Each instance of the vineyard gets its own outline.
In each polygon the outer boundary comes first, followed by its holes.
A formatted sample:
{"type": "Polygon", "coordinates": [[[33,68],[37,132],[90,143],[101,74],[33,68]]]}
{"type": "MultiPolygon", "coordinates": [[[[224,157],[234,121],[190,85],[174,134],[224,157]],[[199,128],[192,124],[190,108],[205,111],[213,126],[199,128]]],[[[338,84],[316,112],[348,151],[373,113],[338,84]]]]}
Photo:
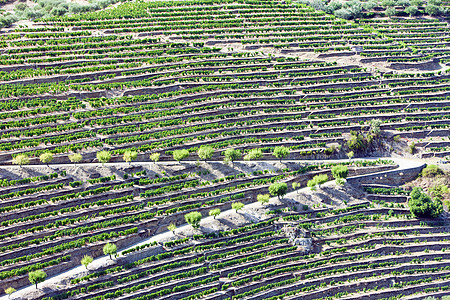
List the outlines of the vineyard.
{"type": "Polygon", "coordinates": [[[417,4],[415,15],[399,3],[385,10],[375,5],[356,18],[338,18],[345,8],[332,14],[306,3],[250,0],[146,1],[120,2],[111,0],[89,11],[38,16],[31,22],[14,24],[0,29],[0,288],[3,299],[85,300],[128,299],[273,299],[422,299],[450,295],[450,282],[448,209],[450,200],[448,173],[433,165],[425,167],[424,162],[450,161],[450,29],[444,6],[432,12],[431,4],[417,4]]]}

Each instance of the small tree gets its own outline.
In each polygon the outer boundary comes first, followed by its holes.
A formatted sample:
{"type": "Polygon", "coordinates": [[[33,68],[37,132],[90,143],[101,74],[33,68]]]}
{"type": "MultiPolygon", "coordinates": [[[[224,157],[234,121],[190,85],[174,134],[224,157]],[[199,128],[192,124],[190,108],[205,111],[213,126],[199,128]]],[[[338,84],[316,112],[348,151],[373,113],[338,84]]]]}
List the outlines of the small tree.
{"type": "Polygon", "coordinates": [[[337,166],[332,167],[331,172],[334,178],[336,179],[340,178],[344,179],[347,178],[348,174],[348,167],[346,166],[341,165],[337,165],[337,166]]]}
{"type": "Polygon", "coordinates": [[[257,201],[261,203],[262,206],[263,204],[263,206],[269,202],[270,196],[269,194],[258,194],[257,197],[257,201]]]}
{"type": "Polygon", "coordinates": [[[204,145],[200,147],[197,153],[200,159],[205,160],[209,159],[213,156],[214,152],[215,151],[213,147],[205,145],[204,145]]]}
{"type": "Polygon", "coordinates": [[[88,265],[93,262],[93,257],[88,255],[85,255],[81,260],[81,264],[85,266],[86,270],[88,270],[88,265]]]}
{"type": "Polygon", "coordinates": [[[238,212],[238,211],[242,209],[245,205],[241,202],[234,202],[236,203],[232,203],[232,210],[233,208],[236,212],[237,214],[238,212]]]}
{"type": "Polygon", "coordinates": [[[280,199],[287,193],[288,187],[286,183],[282,182],[276,182],[269,186],[269,191],[271,195],[276,196],[280,199]]]}
{"type": "Polygon", "coordinates": [[[410,194],[410,199],[408,203],[410,208],[410,212],[417,217],[430,217],[435,218],[439,216],[443,211],[443,206],[439,198],[432,201],[431,197],[422,191],[422,189],[415,187],[410,194]]]}
{"type": "Polygon", "coordinates": [[[390,18],[396,15],[397,11],[394,7],[388,7],[385,11],[385,15],[390,18]]]}
{"type": "Polygon", "coordinates": [[[20,166],[29,164],[29,157],[27,155],[23,154],[19,154],[13,158],[12,163],[20,166]]]}
{"type": "Polygon", "coordinates": [[[287,157],[290,153],[289,149],[287,147],[281,146],[277,146],[274,148],[273,155],[277,158],[278,158],[281,163],[281,161],[282,159],[287,157]]]}
{"type": "Polygon", "coordinates": [[[107,151],[98,151],[96,155],[97,160],[101,163],[104,164],[110,161],[111,157],[111,153],[107,151]]]}
{"type": "Polygon", "coordinates": [[[103,248],[103,252],[105,255],[109,255],[110,259],[112,259],[112,255],[115,255],[117,252],[117,246],[115,244],[107,243],[103,248]]]}
{"type": "Polygon", "coordinates": [[[218,209],[213,209],[209,211],[209,214],[211,217],[212,215],[215,220],[216,218],[216,217],[220,215],[221,211],[221,210],[217,208],[218,209]]]}
{"type": "Polygon", "coordinates": [[[411,17],[417,14],[418,10],[418,7],[413,5],[408,7],[404,9],[405,13],[409,14],[410,18],[411,17]]]}
{"type": "Polygon", "coordinates": [[[318,186],[320,187],[320,185],[328,181],[328,176],[325,174],[321,174],[313,177],[313,179],[308,181],[307,186],[311,188],[313,190],[315,190],[315,187],[318,186]]]}
{"type": "Polygon", "coordinates": [[[189,155],[189,151],[185,149],[181,149],[183,150],[174,150],[173,152],[173,156],[174,160],[178,161],[179,162],[184,159],[188,157],[189,155]]]}
{"type": "Polygon", "coordinates": [[[251,160],[257,160],[262,158],[263,156],[262,150],[260,149],[251,149],[248,153],[248,154],[244,156],[244,160],[248,161],[251,160]]]}
{"type": "Polygon", "coordinates": [[[47,276],[47,274],[42,270],[38,270],[30,272],[29,273],[29,281],[33,284],[35,284],[37,290],[38,286],[37,288],[38,283],[44,282],[47,276]]]}
{"type": "Polygon", "coordinates": [[[158,162],[160,158],[160,153],[155,153],[157,152],[153,153],[152,153],[149,158],[154,162],[158,162]]]}
{"type": "Polygon", "coordinates": [[[41,154],[39,157],[40,161],[48,166],[48,163],[52,161],[53,159],[53,154],[49,152],[48,152],[41,154]]]}
{"type": "Polygon", "coordinates": [[[177,227],[175,224],[171,223],[168,227],[169,232],[170,230],[174,235],[175,233],[175,231],[177,227]]]}
{"type": "MultiPolygon", "coordinates": [[[[295,190],[299,189],[301,186],[301,184],[296,182],[293,182],[292,184],[292,188],[295,190]]],[[[297,192],[298,194],[298,191],[297,192]]]]}
{"type": "Polygon", "coordinates": [[[351,151],[346,154],[350,161],[354,156],[354,153],[355,152],[351,151]]]}
{"type": "Polygon", "coordinates": [[[185,218],[186,222],[191,225],[194,229],[196,229],[200,227],[200,222],[202,217],[201,213],[197,212],[191,212],[187,214],[186,213],[185,218]]]}
{"type": "Polygon", "coordinates": [[[238,149],[228,148],[230,149],[225,150],[224,154],[225,158],[225,161],[228,161],[232,163],[232,165],[234,165],[234,161],[240,158],[241,158],[242,154],[240,150],[238,149]]]}
{"type": "Polygon", "coordinates": [[[68,156],[69,160],[73,163],[77,163],[81,161],[83,159],[82,155],[78,153],[73,153],[75,154],[72,154],[68,156]]]}
{"type": "Polygon", "coordinates": [[[123,157],[124,161],[128,162],[130,165],[131,161],[133,161],[137,159],[137,157],[138,153],[135,151],[127,150],[126,152],[125,150],[123,157]]]}
{"type": "Polygon", "coordinates": [[[12,287],[8,287],[10,288],[5,289],[5,293],[8,295],[8,299],[10,299],[11,294],[15,292],[17,290],[12,287]]]}
{"type": "Polygon", "coordinates": [[[370,125],[370,132],[376,135],[378,135],[381,131],[381,127],[382,121],[379,119],[373,119],[375,120],[371,120],[370,125]]]}

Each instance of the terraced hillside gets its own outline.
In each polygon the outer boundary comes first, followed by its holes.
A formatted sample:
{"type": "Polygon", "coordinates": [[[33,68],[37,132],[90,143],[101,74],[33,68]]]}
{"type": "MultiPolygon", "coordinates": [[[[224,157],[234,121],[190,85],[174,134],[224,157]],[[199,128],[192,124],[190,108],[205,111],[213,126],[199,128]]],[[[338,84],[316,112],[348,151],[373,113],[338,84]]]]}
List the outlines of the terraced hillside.
{"type": "Polygon", "coordinates": [[[450,152],[449,127],[449,29],[447,21],[429,17],[343,20],[303,4],[267,1],[202,1],[126,2],[95,12],[35,20],[31,26],[17,26],[1,29],[0,86],[0,289],[23,288],[10,298],[25,299],[299,299],[357,298],[367,294],[370,299],[439,296],[450,293],[447,251],[447,211],[435,219],[416,218],[408,208],[409,191],[397,187],[418,175],[423,163],[385,158],[391,156],[446,159],[450,152]],[[338,165],[348,166],[350,178],[344,186],[328,183],[316,190],[302,189],[314,176],[326,174],[331,180],[331,168],[338,165]],[[261,205],[257,200],[275,182],[286,182],[288,195],[261,205]],[[30,286],[29,272],[44,270],[49,278],[39,290],[30,286]],[[204,216],[199,229],[186,225],[185,214],[198,211],[204,216]],[[118,257],[104,258],[103,247],[112,243],[118,247],[118,257]],[[88,268],[78,267],[85,254],[95,259],[88,268]],[[401,193],[391,197],[373,192],[392,193],[401,193]],[[234,203],[246,204],[241,211],[234,203]],[[219,208],[219,216],[209,213],[219,208]]]}

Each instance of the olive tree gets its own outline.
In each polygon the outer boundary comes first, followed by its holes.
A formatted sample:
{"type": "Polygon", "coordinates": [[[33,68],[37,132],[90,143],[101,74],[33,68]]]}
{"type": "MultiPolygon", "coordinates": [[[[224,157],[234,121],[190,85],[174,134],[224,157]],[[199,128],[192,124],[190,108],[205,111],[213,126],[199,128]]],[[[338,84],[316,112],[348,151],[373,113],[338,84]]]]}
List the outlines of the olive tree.
{"type": "Polygon", "coordinates": [[[101,163],[104,164],[110,161],[111,157],[111,153],[107,151],[98,151],[96,155],[97,160],[101,163]]]}
{"type": "Polygon", "coordinates": [[[274,148],[273,155],[281,161],[282,159],[287,157],[290,153],[289,149],[287,147],[281,146],[277,146],[274,148]]]}
{"type": "Polygon", "coordinates": [[[217,209],[213,209],[209,211],[209,214],[211,217],[212,215],[215,220],[216,218],[216,217],[220,215],[221,211],[218,207],[217,209]]]}
{"type": "Polygon", "coordinates": [[[233,166],[234,165],[234,161],[240,158],[241,158],[242,154],[240,150],[238,149],[228,148],[230,149],[225,150],[224,154],[225,158],[224,161],[229,162],[231,162],[233,166]]]}
{"type": "Polygon", "coordinates": [[[307,186],[311,188],[311,190],[315,190],[316,186],[319,186],[320,188],[320,185],[328,181],[328,176],[325,174],[321,174],[314,176],[313,179],[309,180],[307,184],[307,186]]]}
{"type": "Polygon", "coordinates": [[[158,162],[160,158],[160,153],[154,152],[156,153],[152,153],[149,157],[151,161],[152,160],[154,162],[158,162]]]}
{"type": "Polygon", "coordinates": [[[196,229],[200,227],[200,222],[202,217],[201,213],[197,212],[191,212],[187,214],[186,213],[185,218],[186,222],[191,225],[194,229],[196,229]]]}
{"type": "Polygon", "coordinates": [[[276,182],[269,186],[269,191],[271,195],[276,196],[280,199],[287,193],[288,187],[286,183],[282,182],[276,182]]]}
{"type": "Polygon", "coordinates": [[[49,152],[46,152],[42,154],[39,157],[40,161],[48,166],[48,162],[49,163],[53,160],[54,156],[53,158],[53,153],[49,152]]]}
{"type": "Polygon", "coordinates": [[[178,161],[179,162],[184,159],[188,157],[189,155],[189,151],[185,149],[181,149],[183,150],[174,150],[173,152],[173,156],[174,160],[178,161]]]}
{"type": "Polygon", "coordinates": [[[197,153],[200,159],[205,160],[209,159],[213,156],[214,152],[214,148],[210,146],[204,145],[198,149],[197,153]]]}
{"type": "Polygon", "coordinates": [[[29,164],[29,157],[27,155],[23,154],[19,154],[13,158],[12,163],[20,166],[29,164]]]}
{"type": "Polygon", "coordinates": [[[88,269],[88,265],[93,262],[93,257],[88,255],[85,255],[81,260],[81,264],[85,266],[86,270],[88,269]]]}
{"type": "Polygon", "coordinates": [[[232,203],[232,210],[233,208],[236,212],[237,214],[238,212],[238,211],[242,209],[245,205],[241,202],[234,202],[236,203],[232,203]]]}
{"type": "Polygon", "coordinates": [[[110,259],[112,259],[112,255],[115,255],[117,252],[117,247],[116,245],[111,243],[107,243],[103,248],[103,252],[105,255],[109,255],[110,259]]]}
{"type": "Polygon", "coordinates": [[[83,156],[82,155],[78,153],[73,153],[75,154],[72,154],[68,156],[69,160],[73,163],[77,163],[81,161],[83,158],[83,156]]]}
{"type": "Polygon", "coordinates": [[[38,287],[38,283],[44,282],[47,276],[47,274],[42,270],[37,270],[35,271],[29,272],[29,281],[36,286],[36,290],[38,287]]]}
{"type": "Polygon", "coordinates": [[[268,203],[270,199],[270,195],[268,194],[258,194],[257,197],[257,201],[263,205],[263,206],[268,203]]]}
{"type": "Polygon", "coordinates": [[[262,158],[263,156],[262,150],[260,149],[252,149],[244,156],[244,160],[248,161],[251,160],[257,160],[262,158]]]}
{"type": "Polygon", "coordinates": [[[130,165],[131,161],[133,161],[137,159],[137,157],[138,153],[135,151],[127,150],[126,152],[125,150],[123,157],[124,161],[128,162],[130,165]]]}

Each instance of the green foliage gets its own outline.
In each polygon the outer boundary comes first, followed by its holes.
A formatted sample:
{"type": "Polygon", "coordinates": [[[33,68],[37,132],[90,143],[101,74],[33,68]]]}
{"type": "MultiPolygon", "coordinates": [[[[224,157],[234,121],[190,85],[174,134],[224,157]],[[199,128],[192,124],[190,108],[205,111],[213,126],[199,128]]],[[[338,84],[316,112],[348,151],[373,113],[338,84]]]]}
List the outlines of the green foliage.
{"type": "Polygon", "coordinates": [[[351,151],[346,154],[349,159],[351,160],[354,156],[354,152],[352,151],[351,151]]]}
{"type": "Polygon", "coordinates": [[[185,149],[181,149],[183,150],[174,150],[173,152],[173,156],[174,160],[175,160],[179,162],[184,159],[188,157],[189,157],[189,151],[185,149]]]}
{"type": "Polygon", "coordinates": [[[416,147],[415,142],[412,142],[409,146],[408,152],[411,154],[414,154],[416,151],[416,147]]]}
{"type": "Polygon", "coordinates": [[[430,217],[435,218],[439,216],[443,212],[443,208],[442,203],[438,200],[432,201],[431,197],[425,193],[419,188],[415,187],[412,191],[410,195],[410,199],[408,203],[409,207],[410,207],[410,211],[414,216],[419,217],[430,217]]]}
{"type": "Polygon", "coordinates": [[[374,119],[370,121],[370,127],[369,131],[374,134],[377,135],[381,132],[381,127],[382,121],[379,119],[374,119]]]}
{"type": "Polygon", "coordinates": [[[174,223],[171,223],[168,227],[167,229],[173,233],[175,233],[175,231],[177,227],[174,223]]]}
{"type": "Polygon", "coordinates": [[[103,248],[103,252],[105,255],[109,255],[110,259],[112,259],[112,255],[115,255],[117,252],[117,247],[116,245],[111,243],[107,243],[103,248]]]}
{"type": "Polygon", "coordinates": [[[287,157],[290,153],[289,149],[287,147],[281,146],[277,146],[274,148],[273,155],[281,161],[282,159],[287,157]]]}
{"type": "Polygon", "coordinates": [[[220,215],[221,211],[221,210],[217,208],[218,209],[213,209],[209,211],[209,215],[214,217],[215,220],[216,218],[216,217],[220,215]]]}
{"type": "Polygon", "coordinates": [[[232,163],[236,160],[241,158],[242,154],[240,150],[238,149],[228,148],[230,149],[225,150],[224,154],[226,163],[227,162],[232,162],[232,163]]]}
{"type": "Polygon", "coordinates": [[[88,255],[85,255],[81,260],[81,264],[85,266],[86,269],[88,269],[88,265],[93,262],[93,257],[88,255]]]}
{"type": "Polygon", "coordinates": [[[202,217],[201,213],[197,212],[191,212],[187,214],[186,213],[185,218],[186,222],[192,226],[192,227],[196,229],[200,227],[200,222],[202,217]]]}
{"type": "Polygon", "coordinates": [[[128,162],[129,164],[132,161],[136,160],[138,153],[135,151],[128,150],[124,152],[123,157],[124,161],[128,162]]]}
{"type": "Polygon", "coordinates": [[[432,164],[428,165],[422,170],[421,175],[423,177],[430,177],[428,178],[434,177],[438,175],[442,175],[443,173],[443,172],[437,165],[433,165],[432,164]]]}
{"type": "Polygon", "coordinates": [[[385,15],[389,17],[392,17],[396,15],[397,14],[397,10],[393,7],[388,7],[385,12],[385,15]]]}
{"type": "Polygon", "coordinates": [[[41,154],[39,158],[41,162],[47,164],[53,160],[53,154],[49,152],[48,152],[41,154]]]}
{"type": "Polygon", "coordinates": [[[278,198],[278,199],[282,198],[287,192],[288,188],[287,184],[283,182],[276,182],[269,186],[269,191],[271,195],[279,197],[278,198]]]}
{"type": "Polygon", "coordinates": [[[29,157],[27,155],[23,154],[19,154],[13,158],[12,163],[20,166],[29,164],[29,157]]]}
{"type": "Polygon", "coordinates": [[[73,153],[75,154],[72,154],[68,156],[69,160],[73,163],[77,163],[81,161],[83,159],[82,155],[78,153],[73,153]]]}
{"type": "Polygon", "coordinates": [[[349,149],[354,151],[358,150],[362,150],[366,148],[366,141],[362,133],[358,133],[354,131],[351,131],[351,136],[349,140],[347,141],[347,145],[349,148],[349,149]]]}
{"type": "Polygon", "coordinates": [[[313,179],[309,180],[307,184],[307,186],[314,190],[316,186],[319,186],[324,183],[328,181],[329,178],[328,177],[326,174],[321,174],[314,176],[313,179]]]}
{"type": "Polygon", "coordinates": [[[244,156],[244,160],[248,161],[251,160],[257,160],[262,158],[263,156],[262,150],[260,149],[251,149],[248,153],[248,154],[244,156]]]}
{"type": "Polygon", "coordinates": [[[154,152],[156,153],[152,153],[149,158],[154,162],[158,162],[160,158],[160,153],[154,152]]]}
{"type": "Polygon", "coordinates": [[[199,149],[197,153],[200,159],[205,160],[209,159],[213,156],[214,152],[215,151],[213,147],[209,146],[202,145],[199,149]]]}
{"type": "Polygon", "coordinates": [[[346,166],[341,165],[337,165],[332,167],[331,172],[334,178],[336,179],[340,178],[344,179],[347,178],[348,174],[348,167],[346,166]]]}
{"type": "Polygon", "coordinates": [[[233,208],[236,212],[236,213],[240,210],[245,206],[242,202],[234,202],[236,203],[232,203],[232,210],[233,208]]]}
{"type": "Polygon", "coordinates": [[[30,283],[35,284],[37,290],[37,285],[42,282],[46,280],[47,274],[42,270],[38,270],[30,272],[29,273],[29,279],[30,283]]]}
{"type": "Polygon", "coordinates": [[[400,140],[400,136],[399,135],[395,135],[393,138],[394,143],[395,142],[399,142],[400,140]]]}
{"type": "Polygon", "coordinates": [[[98,151],[96,155],[97,160],[101,163],[104,164],[110,161],[111,157],[111,153],[107,151],[98,151]]]}
{"type": "Polygon", "coordinates": [[[406,13],[411,17],[417,14],[418,10],[418,7],[416,6],[410,6],[404,9],[405,13],[406,13]]]}
{"type": "Polygon", "coordinates": [[[12,287],[9,287],[4,290],[5,292],[8,296],[8,299],[11,295],[11,294],[15,292],[17,290],[12,287]]]}
{"type": "Polygon", "coordinates": [[[257,201],[263,205],[267,204],[269,202],[270,196],[269,194],[258,194],[257,197],[257,201]]]}
{"type": "Polygon", "coordinates": [[[335,180],[337,185],[343,186],[345,184],[346,180],[343,178],[336,178],[336,180],[335,180]]]}

